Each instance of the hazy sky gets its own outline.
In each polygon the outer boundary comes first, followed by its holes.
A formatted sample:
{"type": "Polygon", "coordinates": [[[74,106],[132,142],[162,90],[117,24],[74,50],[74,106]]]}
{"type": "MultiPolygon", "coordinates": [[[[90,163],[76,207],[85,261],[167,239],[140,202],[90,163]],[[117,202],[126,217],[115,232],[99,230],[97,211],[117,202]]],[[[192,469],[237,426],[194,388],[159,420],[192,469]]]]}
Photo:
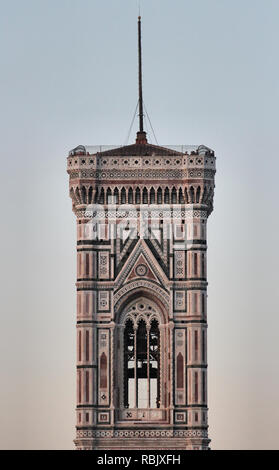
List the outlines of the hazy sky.
{"type": "MultiPolygon", "coordinates": [[[[0,188],[2,205],[1,256],[1,333],[0,446],[4,449],[72,449],[75,435],[75,221],[68,195],[67,151],[79,144],[124,144],[137,100],[137,0],[0,0],[0,82],[1,104],[0,118],[2,179],[0,188]]],[[[273,0],[142,0],[144,91],[144,98],[159,144],[205,144],[215,150],[217,158],[215,209],[208,222],[209,410],[209,429],[213,449],[256,449],[279,448],[278,370],[279,340],[278,235],[279,231],[277,193],[279,168],[278,141],[279,72],[278,57],[279,29],[279,1],[273,0]]],[[[134,127],[131,137],[133,142],[136,131],[134,127]]]]}

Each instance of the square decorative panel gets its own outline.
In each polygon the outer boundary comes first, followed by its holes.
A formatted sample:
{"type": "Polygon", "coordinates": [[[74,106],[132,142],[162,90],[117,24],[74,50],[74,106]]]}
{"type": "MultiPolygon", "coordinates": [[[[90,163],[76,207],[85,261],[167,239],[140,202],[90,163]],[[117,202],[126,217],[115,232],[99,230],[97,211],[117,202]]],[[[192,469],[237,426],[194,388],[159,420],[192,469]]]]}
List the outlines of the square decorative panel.
{"type": "Polygon", "coordinates": [[[177,311],[185,311],[186,309],[186,292],[182,290],[176,290],[174,293],[174,310],[177,311]]]}
{"type": "Polygon", "coordinates": [[[99,253],[99,278],[102,279],[109,279],[110,275],[109,262],[109,252],[105,252],[105,251],[99,253]]]}
{"type": "Polygon", "coordinates": [[[187,227],[183,224],[179,224],[181,223],[174,225],[174,240],[180,241],[184,241],[186,232],[185,227],[187,227]]]}
{"type": "Polygon", "coordinates": [[[109,292],[107,291],[99,291],[98,294],[98,310],[101,311],[108,311],[109,309],[109,292]]]}
{"type": "Polygon", "coordinates": [[[178,411],[179,412],[175,412],[175,422],[180,423],[185,423],[187,422],[186,417],[187,419],[187,414],[186,412],[178,411]]]}
{"type": "Polygon", "coordinates": [[[109,423],[110,421],[110,419],[109,412],[99,412],[98,415],[98,423],[109,423]]]}
{"type": "Polygon", "coordinates": [[[176,279],[185,278],[185,251],[183,250],[178,250],[174,252],[174,276],[176,279]]]}

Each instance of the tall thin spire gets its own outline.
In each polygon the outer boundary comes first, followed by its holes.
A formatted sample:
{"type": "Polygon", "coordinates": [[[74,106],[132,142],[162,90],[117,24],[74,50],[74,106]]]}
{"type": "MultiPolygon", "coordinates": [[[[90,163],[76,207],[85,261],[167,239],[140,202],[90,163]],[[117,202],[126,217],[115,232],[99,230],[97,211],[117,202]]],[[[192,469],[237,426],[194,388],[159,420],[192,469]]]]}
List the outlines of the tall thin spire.
{"type": "Polygon", "coordinates": [[[137,132],[137,136],[136,143],[141,144],[147,144],[146,133],[143,128],[143,103],[142,82],[142,58],[141,37],[141,16],[138,16],[138,75],[139,97],[139,131],[137,132]]]}
{"type": "Polygon", "coordinates": [[[142,84],[142,60],[141,39],[141,18],[139,15],[138,20],[138,70],[139,78],[138,82],[139,88],[139,131],[143,133],[143,105],[142,84]]]}

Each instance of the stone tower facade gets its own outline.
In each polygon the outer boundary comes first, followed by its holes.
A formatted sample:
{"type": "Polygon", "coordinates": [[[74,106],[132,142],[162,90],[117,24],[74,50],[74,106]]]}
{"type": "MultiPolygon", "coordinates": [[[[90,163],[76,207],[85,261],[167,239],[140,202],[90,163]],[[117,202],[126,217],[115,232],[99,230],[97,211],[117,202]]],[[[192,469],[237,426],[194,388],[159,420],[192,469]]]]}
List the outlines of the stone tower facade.
{"type": "Polygon", "coordinates": [[[206,235],[207,219],[213,209],[215,162],[214,152],[205,146],[172,148],[152,145],[147,142],[145,131],[140,127],[135,144],[116,148],[95,148],[79,146],[69,153],[67,164],[73,210],[76,216],[77,228],[77,368],[76,448],[89,450],[128,449],[207,449],[209,444],[207,414],[207,248],[206,235]]]}

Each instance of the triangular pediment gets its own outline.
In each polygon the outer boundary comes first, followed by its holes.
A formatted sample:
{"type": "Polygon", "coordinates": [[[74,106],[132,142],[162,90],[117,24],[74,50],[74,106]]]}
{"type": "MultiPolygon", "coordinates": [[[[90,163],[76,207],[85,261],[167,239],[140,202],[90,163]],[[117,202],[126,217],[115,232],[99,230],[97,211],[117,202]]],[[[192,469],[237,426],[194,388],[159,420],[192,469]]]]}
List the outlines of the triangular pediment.
{"type": "Polygon", "coordinates": [[[143,240],[139,240],[123,266],[116,279],[115,284],[116,290],[125,284],[129,282],[133,281],[137,279],[145,279],[159,284],[164,288],[166,288],[168,284],[168,279],[154,256],[149,248],[143,240]]]}

